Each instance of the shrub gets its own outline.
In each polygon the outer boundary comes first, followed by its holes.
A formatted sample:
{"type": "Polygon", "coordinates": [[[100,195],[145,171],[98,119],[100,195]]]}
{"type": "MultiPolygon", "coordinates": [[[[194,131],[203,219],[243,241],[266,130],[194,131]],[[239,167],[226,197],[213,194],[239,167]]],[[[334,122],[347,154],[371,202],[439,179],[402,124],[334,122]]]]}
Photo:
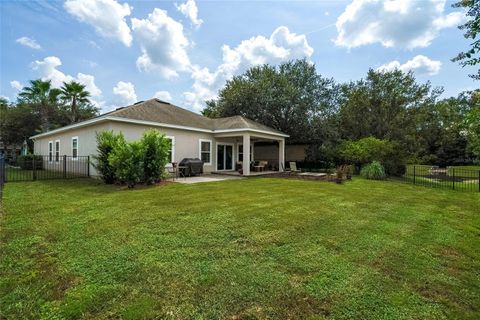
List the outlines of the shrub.
{"type": "Polygon", "coordinates": [[[127,143],[124,139],[120,139],[115,147],[109,156],[109,163],[114,170],[115,175],[118,180],[123,183],[127,183],[128,188],[133,188],[143,177],[143,151],[142,144],[136,141],[127,143]]]}
{"type": "Polygon", "coordinates": [[[96,134],[97,148],[97,155],[93,156],[94,162],[94,166],[101,175],[103,181],[108,184],[113,184],[116,178],[115,175],[115,170],[110,163],[109,158],[111,154],[116,147],[120,142],[124,143],[124,138],[121,133],[115,134],[111,131],[103,131],[96,134]]]}
{"type": "Polygon", "coordinates": [[[33,160],[35,160],[35,169],[40,171],[43,167],[43,157],[39,155],[27,154],[29,155],[21,155],[17,157],[17,163],[20,168],[24,170],[33,170],[33,160]]]}
{"type": "Polygon", "coordinates": [[[386,176],[384,168],[378,161],[374,161],[369,164],[363,167],[361,171],[361,175],[366,178],[369,179],[376,180],[380,180],[385,179],[386,176]]]}
{"type": "Polygon", "coordinates": [[[163,176],[165,171],[165,167],[168,162],[169,150],[170,141],[156,129],[152,129],[145,132],[140,142],[142,146],[143,170],[143,179],[146,184],[151,184],[160,181],[163,176]]]}

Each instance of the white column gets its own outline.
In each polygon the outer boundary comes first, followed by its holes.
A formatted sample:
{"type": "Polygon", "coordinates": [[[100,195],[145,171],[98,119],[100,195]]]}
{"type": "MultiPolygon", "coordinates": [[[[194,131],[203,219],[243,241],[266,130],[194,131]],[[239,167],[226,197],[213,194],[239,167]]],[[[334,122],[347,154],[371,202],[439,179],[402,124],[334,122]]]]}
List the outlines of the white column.
{"type": "Polygon", "coordinates": [[[281,140],[279,140],[279,171],[284,171],[285,165],[285,140],[283,139],[281,140]]]}
{"type": "Polygon", "coordinates": [[[243,169],[243,175],[247,176],[250,175],[250,135],[248,134],[244,134],[243,137],[243,159],[242,163],[243,169]]]}

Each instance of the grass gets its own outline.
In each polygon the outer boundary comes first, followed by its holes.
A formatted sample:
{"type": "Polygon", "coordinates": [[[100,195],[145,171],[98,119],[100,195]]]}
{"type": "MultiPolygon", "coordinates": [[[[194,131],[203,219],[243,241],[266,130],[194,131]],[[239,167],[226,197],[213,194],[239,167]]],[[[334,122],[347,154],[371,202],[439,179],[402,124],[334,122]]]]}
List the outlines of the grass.
{"type": "Polygon", "coordinates": [[[64,181],[43,181],[6,184],[0,226],[0,318],[5,319],[145,319],[156,318],[179,319],[353,319],[480,319],[480,194],[423,188],[389,181],[370,181],[358,178],[343,185],[324,182],[258,178],[190,185],[173,184],[157,187],[123,190],[88,179],[64,181]]]}

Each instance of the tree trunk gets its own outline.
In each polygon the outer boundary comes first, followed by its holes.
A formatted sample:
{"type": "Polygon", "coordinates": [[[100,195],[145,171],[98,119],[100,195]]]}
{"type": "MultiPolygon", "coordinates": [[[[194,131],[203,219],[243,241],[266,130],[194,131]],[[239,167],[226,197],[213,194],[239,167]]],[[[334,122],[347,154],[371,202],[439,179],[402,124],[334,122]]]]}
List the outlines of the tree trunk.
{"type": "Polygon", "coordinates": [[[75,123],[76,121],[76,98],[75,95],[72,99],[71,114],[72,123],[75,123]]]}

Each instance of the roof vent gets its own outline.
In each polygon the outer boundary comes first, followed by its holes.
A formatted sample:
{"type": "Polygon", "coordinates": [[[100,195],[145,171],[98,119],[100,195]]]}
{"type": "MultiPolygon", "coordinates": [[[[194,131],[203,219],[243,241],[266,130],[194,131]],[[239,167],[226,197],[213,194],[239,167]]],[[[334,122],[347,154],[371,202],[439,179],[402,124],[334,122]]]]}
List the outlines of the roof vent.
{"type": "Polygon", "coordinates": [[[134,103],[134,105],[141,104],[139,103],[145,102],[143,100],[141,101],[137,101],[139,102],[134,103]]]}
{"type": "Polygon", "coordinates": [[[161,100],[157,98],[155,98],[156,101],[162,103],[167,104],[171,104],[169,102],[161,100]]]}
{"type": "Polygon", "coordinates": [[[124,107],[119,107],[114,110],[116,111],[126,108],[124,107]]]}

